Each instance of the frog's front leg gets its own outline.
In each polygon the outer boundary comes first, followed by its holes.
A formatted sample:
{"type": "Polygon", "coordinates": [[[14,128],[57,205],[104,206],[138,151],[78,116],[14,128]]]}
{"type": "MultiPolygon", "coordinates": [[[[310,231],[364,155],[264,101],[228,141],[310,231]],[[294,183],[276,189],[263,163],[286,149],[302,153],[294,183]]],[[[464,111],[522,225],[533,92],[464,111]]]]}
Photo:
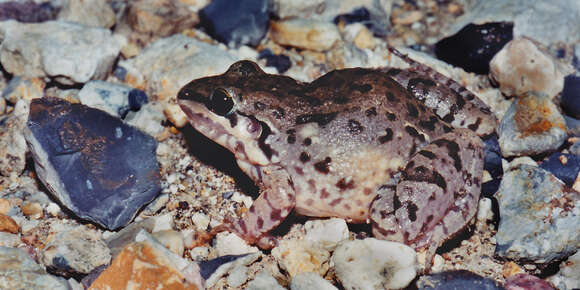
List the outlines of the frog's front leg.
{"type": "Polygon", "coordinates": [[[408,162],[397,185],[384,187],[371,206],[371,219],[373,223],[373,234],[378,238],[401,242],[411,246],[418,250],[427,248],[427,262],[428,266],[436,250],[441,244],[459,232],[469,223],[476,213],[480,194],[483,165],[483,146],[481,140],[471,131],[464,129],[458,129],[452,132],[441,136],[417,152],[408,162]]]}
{"type": "Polygon", "coordinates": [[[249,210],[240,218],[236,220],[227,222],[221,226],[218,226],[214,231],[229,231],[238,235],[251,244],[256,244],[261,248],[267,249],[275,246],[275,242],[267,233],[278,225],[285,219],[295,206],[295,192],[293,182],[290,176],[284,169],[272,166],[260,168],[259,175],[260,195],[253,203],[249,210]]]}

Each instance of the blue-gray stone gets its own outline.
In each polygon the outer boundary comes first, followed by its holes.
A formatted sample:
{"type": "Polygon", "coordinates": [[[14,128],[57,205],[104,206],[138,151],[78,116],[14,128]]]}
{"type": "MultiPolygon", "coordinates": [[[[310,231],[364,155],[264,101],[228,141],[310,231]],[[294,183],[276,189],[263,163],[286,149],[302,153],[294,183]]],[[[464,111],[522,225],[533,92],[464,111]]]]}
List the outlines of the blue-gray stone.
{"type": "Polygon", "coordinates": [[[505,173],[496,196],[499,204],[500,222],[496,236],[497,243],[496,254],[501,257],[514,260],[544,264],[567,257],[575,252],[580,245],[580,193],[568,188],[558,179],[547,171],[538,167],[525,164],[521,164],[511,168],[505,173]]]}
{"type": "Polygon", "coordinates": [[[553,154],[547,159],[541,163],[540,167],[548,171],[557,177],[564,182],[567,186],[571,187],[574,183],[578,174],[580,171],[580,156],[576,155],[569,154],[565,154],[557,152],[553,154]]]}
{"type": "Polygon", "coordinates": [[[200,24],[206,29],[207,33],[219,41],[228,45],[232,45],[236,46],[243,45],[250,45],[254,46],[258,45],[268,30],[270,6],[269,5],[270,1],[266,0],[239,0],[235,1],[225,0],[215,0],[199,11],[200,20],[200,24]]]}
{"type": "Polygon", "coordinates": [[[565,112],[569,115],[575,118],[580,118],[580,76],[570,75],[565,77],[564,81],[564,85],[561,98],[561,105],[565,112]]]}
{"type": "Polygon", "coordinates": [[[495,290],[504,289],[499,283],[489,278],[485,278],[469,271],[465,270],[457,270],[453,271],[446,271],[423,276],[416,283],[418,289],[456,290],[470,289],[477,290],[495,290]]]}
{"type": "Polygon", "coordinates": [[[144,105],[148,102],[148,99],[146,93],[142,90],[138,89],[134,89],[129,92],[128,98],[129,106],[131,110],[137,111],[144,105]]]}
{"type": "Polygon", "coordinates": [[[79,104],[72,104],[57,98],[42,98],[31,101],[29,118],[25,135],[29,148],[33,154],[37,175],[56,199],[80,218],[91,221],[111,230],[117,229],[126,225],[132,220],[140,208],[154,199],[160,191],[160,173],[155,153],[157,144],[154,138],[102,111],[79,104]]]}

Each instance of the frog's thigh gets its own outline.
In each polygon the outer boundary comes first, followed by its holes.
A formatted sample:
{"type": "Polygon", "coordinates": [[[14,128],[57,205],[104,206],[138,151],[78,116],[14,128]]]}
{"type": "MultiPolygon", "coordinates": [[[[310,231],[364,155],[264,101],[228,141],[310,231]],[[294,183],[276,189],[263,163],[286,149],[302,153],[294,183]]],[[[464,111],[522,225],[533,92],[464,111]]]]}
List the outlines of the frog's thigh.
{"type": "Polygon", "coordinates": [[[261,188],[260,195],[253,203],[248,212],[233,224],[233,230],[250,243],[256,243],[262,236],[282,222],[295,206],[295,195],[292,181],[286,171],[282,169],[262,168],[262,183],[266,185],[261,188]]]}
{"type": "Polygon", "coordinates": [[[408,162],[394,193],[379,196],[371,206],[371,220],[373,220],[373,233],[380,238],[404,242],[420,249],[434,243],[438,245],[463,228],[475,214],[480,194],[480,183],[483,167],[483,146],[481,140],[471,131],[464,129],[458,129],[453,132],[441,136],[416,153],[408,162]]]}

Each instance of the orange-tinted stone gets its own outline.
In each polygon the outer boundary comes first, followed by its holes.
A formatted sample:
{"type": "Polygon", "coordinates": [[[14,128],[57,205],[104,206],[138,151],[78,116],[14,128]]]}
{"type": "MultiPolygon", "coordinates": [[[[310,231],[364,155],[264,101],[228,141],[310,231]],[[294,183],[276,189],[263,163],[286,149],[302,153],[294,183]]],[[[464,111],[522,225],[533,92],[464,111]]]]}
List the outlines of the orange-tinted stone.
{"type": "Polygon", "coordinates": [[[19,227],[17,223],[9,216],[2,214],[0,214],[0,232],[7,232],[15,234],[19,232],[19,227]]]}

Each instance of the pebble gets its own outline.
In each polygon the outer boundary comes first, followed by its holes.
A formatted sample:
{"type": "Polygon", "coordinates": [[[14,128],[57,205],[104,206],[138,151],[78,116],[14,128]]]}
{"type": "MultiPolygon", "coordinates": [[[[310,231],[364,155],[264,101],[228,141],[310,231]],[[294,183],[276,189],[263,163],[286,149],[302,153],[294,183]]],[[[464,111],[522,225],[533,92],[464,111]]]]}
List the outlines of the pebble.
{"type": "Polygon", "coordinates": [[[59,201],[79,217],[96,223],[108,229],[117,229],[128,224],[143,205],[153,200],[160,191],[160,174],[155,152],[157,144],[153,138],[109,115],[103,112],[80,104],[72,104],[60,99],[50,98],[34,99],[31,104],[31,111],[25,136],[32,152],[36,166],[36,172],[39,178],[59,201]]]}
{"type": "Polygon", "coordinates": [[[306,15],[310,18],[315,15],[318,14],[326,8],[326,0],[273,0],[274,7],[273,12],[279,19],[288,19],[306,15]]]}
{"type": "Polygon", "coordinates": [[[418,289],[432,289],[436,290],[455,289],[489,290],[503,290],[503,287],[497,282],[491,279],[482,277],[476,274],[466,270],[455,270],[453,271],[446,271],[423,276],[419,278],[416,284],[418,289]]]}
{"type": "Polygon", "coordinates": [[[436,43],[435,48],[435,53],[438,58],[453,65],[460,67],[469,72],[474,72],[480,74],[487,74],[489,71],[489,65],[490,61],[495,54],[502,49],[502,47],[512,39],[513,35],[513,24],[501,22],[494,22],[478,25],[469,23],[458,32],[451,36],[443,39],[436,43]]]}
{"type": "Polygon", "coordinates": [[[501,150],[498,142],[498,138],[495,134],[491,137],[486,138],[483,140],[484,144],[484,170],[488,171],[492,178],[496,178],[500,177],[503,173],[502,165],[501,150]]]}
{"type": "Polygon", "coordinates": [[[499,143],[503,157],[540,154],[554,151],[560,147],[564,142],[566,138],[566,129],[565,120],[554,103],[547,95],[531,92],[522,97],[515,100],[504,115],[501,121],[498,129],[499,139],[499,143]]]}
{"type": "Polygon", "coordinates": [[[227,286],[235,288],[235,287],[239,287],[242,285],[246,282],[248,278],[247,276],[248,268],[244,266],[239,266],[241,267],[236,267],[230,271],[230,272],[227,278],[227,286]]]}
{"type": "Polygon", "coordinates": [[[164,114],[167,118],[175,127],[180,128],[184,127],[188,122],[187,116],[185,114],[177,104],[167,104],[164,109],[164,114]]]}
{"type": "Polygon", "coordinates": [[[327,280],[326,280],[319,275],[315,273],[311,272],[304,272],[299,274],[292,278],[290,285],[290,290],[311,290],[315,289],[322,290],[338,290],[338,288],[333,285],[327,280]]]}
{"type": "Polygon", "coordinates": [[[9,176],[12,174],[19,176],[24,170],[26,163],[26,158],[27,146],[23,131],[26,125],[26,120],[28,117],[28,111],[29,105],[25,100],[21,100],[16,103],[13,112],[2,121],[4,123],[0,127],[0,174],[4,176],[9,176]]]}
{"type": "Polygon", "coordinates": [[[518,261],[523,260],[541,264],[549,263],[558,259],[562,259],[575,252],[580,243],[580,193],[571,190],[550,173],[538,167],[521,164],[506,170],[496,197],[499,203],[500,221],[498,231],[495,237],[497,241],[496,254],[500,257],[518,261]]]}
{"type": "Polygon", "coordinates": [[[333,251],[339,243],[349,237],[349,231],[345,220],[338,218],[329,218],[331,219],[307,221],[304,226],[306,233],[305,239],[311,241],[329,251],[333,251]]]}
{"type": "Polygon", "coordinates": [[[130,59],[119,61],[119,67],[123,68],[126,72],[125,80],[131,87],[144,89],[147,94],[157,96],[158,101],[176,97],[178,90],[192,80],[203,76],[221,74],[237,59],[223,48],[199,41],[181,34],[177,34],[172,36],[159,39],[148,46],[138,55],[130,59]]]}
{"type": "Polygon", "coordinates": [[[199,231],[205,231],[208,227],[210,222],[210,218],[205,214],[202,212],[197,212],[192,215],[191,219],[196,230],[199,231]]]}
{"type": "Polygon", "coordinates": [[[107,28],[111,28],[115,23],[115,13],[107,1],[103,0],[93,0],[89,1],[79,0],[66,0],[58,15],[58,19],[64,21],[73,22],[89,26],[107,28]]]}
{"type": "Polygon", "coordinates": [[[215,238],[215,243],[214,247],[219,255],[217,256],[234,255],[239,255],[258,252],[259,250],[258,248],[250,246],[242,239],[235,234],[227,232],[222,232],[217,234],[215,238]]]}
{"type": "Polygon", "coordinates": [[[519,274],[508,277],[503,287],[507,290],[550,290],[555,289],[549,283],[535,276],[527,274],[519,274]]]}
{"type": "Polygon", "coordinates": [[[258,56],[258,59],[265,59],[266,61],[266,66],[269,67],[275,67],[278,73],[281,74],[285,72],[290,68],[292,64],[290,59],[288,56],[284,55],[273,54],[269,49],[264,49],[266,50],[262,50],[258,56]]]}
{"type": "Polygon", "coordinates": [[[140,34],[142,38],[147,39],[151,37],[163,37],[182,32],[186,29],[193,28],[199,21],[198,14],[192,9],[196,3],[203,4],[204,1],[183,1],[161,0],[136,0],[128,2],[128,8],[127,15],[129,30],[125,33],[140,34]]]}
{"type": "Polygon", "coordinates": [[[282,269],[286,270],[289,276],[293,277],[302,272],[315,272],[323,275],[328,271],[329,267],[330,252],[317,244],[307,240],[284,240],[279,242],[278,246],[272,249],[271,254],[275,258],[282,269]]]}
{"type": "Polygon", "coordinates": [[[363,240],[343,241],[336,249],[332,257],[332,261],[335,266],[336,275],[345,289],[359,289],[364,285],[365,289],[384,288],[394,289],[406,287],[415,277],[417,273],[417,260],[415,251],[404,244],[374,239],[375,238],[368,238],[363,240]]]}
{"type": "Polygon", "coordinates": [[[129,107],[131,110],[136,111],[140,110],[142,106],[148,103],[148,99],[147,95],[143,90],[137,89],[133,89],[129,92],[128,97],[128,103],[129,107]]]}
{"type": "Polygon", "coordinates": [[[9,200],[4,198],[0,198],[0,214],[4,214],[4,215],[8,214],[8,213],[12,207],[12,206],[9,200]]]}
{"type": "Polygon", "coordinates": [[[549,281],[559,289],[565,290],[580,289],[580,251],[579,251],[560,264],[559,271],[554,275],[548,278],[548,282],[549,281]]]}
{"type": "Polygon", "coordinates": [[[214,286],[218,281],[220,279],[226,275],[228,275],[228,284],[232,287],[236,287],[231,284],[244,284],[247,280],[247,266],[252,264],[262,257],[262,252],[256,252],[256,253],[237,255],[231,255],[221,256],[217,258],[206,261],[200,262],[200,274],[206,281],[206,287],[209,288],[214,286]]]}
{"type": "Polygon", "coordinates": [[[11,248],[0,246],[0,270],[0,286],[4,289],[41,289],[70,290],[69,285],[65,279],[47,274],[43,267],[35,262],[28,254],[21,249],[11,248]]]}
{"type": "Polygon", "coordinates": [[[199,11],[200,23],[213,38],[229,46],[250,45],[254,46],[258,45],[268,30],[270,8],[269,10],[269,1],[265,0],[241,0],[237,1],[219,0],[213,0],[210,4],[199,11]]]}
{"type": "Polygon", "coordinates": [[[5,232],[9,233],[16,234],[19,232],[20,228],[18,224],[9,216],[4,214],[0,214],[0,232],[5,232]]]}
{"type": "Polygon", "coordinates": [[[111,255],[114,258],[119,254],[124,247],[133,242],[134,242],[137,235],[142,229],[150,233],[152,232],[155,226],[155,218],[148,218],[141,221],[131,223],[128,226],[117,232],[112,232],[110,236],[105,237],[105,241],[109,249],[110,249],[111,255]]]}
{"type": "Polygon", "coordinates": [[[43,97],[44,91],[46,85],[43,80],[39,78],[35,78],[27,79],[17,76],[15,76],[9,81],[7,85],[2,91],[2,97],[7,101],[12,104],[16,104],[18,100],[22,99],[28,102],[35,98],[39,98],[43,97]]]}
{"type": "Polygon", "coordinates": [[[162,124],[166,119],[163,110],[163,104],[159,102],[149,102],[143,106],[139,111],[135,112],[131,111],[126,115],[125,120],[126,123],[135,127],[156,138],[164,132],[165,128],[162,124]]]}
{"type": "Polygon", "coordinates": [[[345,41],[353,43],[357,47],[361,49],[369,49],[371,50],[375,48],[377,44],[372,33],[363,24],[359,23],[356,23],[345,26],[342,32],[345,41]]]}
{"type": "Polygon", "coordinates": [[[564,182],[567,186],[571,187],[574,183],[580,171],[580,156],[577,155],[567,154],[556,152],[550,156],[540,164],[540,168],[544,169],[548,171],[564,182]]]}
{"type": "Polygon", "coordinates": [[[542,92],[551,98],[555,96],[562,91],[564,82],[564,73],[560,66],[553,57],[543,51],[531,40],[527,38],[517,38],[506,44],[493,58],[489,64],[490,74],[490,78],[495,82],[499,84],[499,88],[504,95],[509,96],[516,96],[520,97],[531,91],[535,91],[542,92]]]}
{"type": "Polygon", "coordinates": [[[132,90],[132,88],[125,85],[119,84],[98,80],[94,80],[86,83],[80,91],[79,90],[78,96],[81,103],[87,106],[105,111],[111,115],[120,118],[125,116],[130,109],[129,102],[129,95],[132,90]]]}
{"type": "Polygon", "coordinates": [[[0,60],[3,67],[9,73],[26,78],[45,77],[50,77],[63,84],[70,85],[76,83],[84,83],[92,79],[104,78],[111,69],[125,39],[116,35],[112,35],[110,30],[96,27],[90,27],[70,22],[56,21],[49,21],[37,24],[25,24],[12,21],[0,22],[0,29],[3,33],[3,41],[0,47],[0,60]]]}
{"type": "Polygon", "coordinates": [[[480,200],[478,205],[477,220],[481,222],[485,222],[492,221],[494,217],[494,214],[492,210],[492,200],[488,198],[484,197],[483,196],[480,200]]]}
{"type": "Polygon", "coordinates": [[[90,229],[84,226],[77,226],[77,227],[57,232],[49,235],[46,245],[42,250],[40,256],[40,261],[48,268],[57,273],[66,277],[76,274],[87,274],[99,266],[105,265],[109,263],[111,259],[110,251],[98,232],[90,229]]]}
{"type": "Polygon", "coordinates": [[[11,19],[25,23],[34,23],[43,22],[55,19],[58,12],[58,7],[53,6],[51,2],[47,1],[41,3],[37,3],[33,1],[3,1],[0,5],[0,21],[3,21],[11,19]]]}
{"type": "Polygon", "coordinates": [[[168,249],[179,256],[183,256],[184,250],[184,239],[181,233],[174,230],[163,230],[152,233],[152,236],[168,249]]]}
{"type": "Polygon", "coordinates": [[[564,78],[564,82],[561,99],[560,103],[564,111],[569,115],[575,118],[580,118],[580,76],[569,75],[564,78]]]}
{"type": "Polygon", "coordinates": [[[43,208],[41,204],[37,202],[25,202],[21,207],[20,206],[22,213],[30,218],[37,219],[39,219],[43,217],[43,208]]]}
{"type": "Polygon", "coordinates": [[[262,270],[256,275],[255,279],[249,282],[246,289],[249,290],[263,290],[267,289],[272,290],[284,290],[287,288],[282,287],[273,276],[266,271],[262,270]]]}
{"type": "Polygon", "coordinates": [[[337,27],[332,23],[308,19],[302,19],[299,18],[287,20],[277,21],[272,22],[270,31],[272,40],[281,45],[296,47],[296,48],[317,51],[327,51],[341,41],[341,37],[337,27]]]}
{"type": "Polygon", "coordinates": [[[17,234],[13,234],[6,232],[0,231],[0,247],[6,247],[15,248],[21,245],[22,243],[20,236],[17,234]]]}

